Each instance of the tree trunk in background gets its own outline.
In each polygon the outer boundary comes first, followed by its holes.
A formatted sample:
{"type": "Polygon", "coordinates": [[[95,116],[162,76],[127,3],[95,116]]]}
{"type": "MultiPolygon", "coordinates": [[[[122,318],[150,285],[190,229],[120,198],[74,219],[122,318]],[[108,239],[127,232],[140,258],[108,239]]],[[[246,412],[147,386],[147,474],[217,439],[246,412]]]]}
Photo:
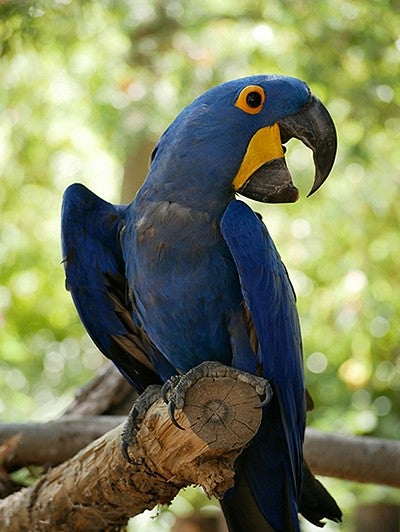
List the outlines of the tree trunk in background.
{"type": "Polygon", "coordinates": [[[76,390],[75,397],[65,410],[62,415],[88,416],[105,415],[127,415],[133,404],[139,395],[128,383],[114,365],[110,362],[101,368],[93,379],[80,388],[76,390]]]}
{"type": "Polygon", "coordinates": [[[150,140],[144,137],[137,145],[136,149],[129,153],[127,156],[125,164],[123,180],[121,190],[121,203],[130,203],[143,182],[148,172],[151,153],[156,143],[156,140],[150,140]]]}

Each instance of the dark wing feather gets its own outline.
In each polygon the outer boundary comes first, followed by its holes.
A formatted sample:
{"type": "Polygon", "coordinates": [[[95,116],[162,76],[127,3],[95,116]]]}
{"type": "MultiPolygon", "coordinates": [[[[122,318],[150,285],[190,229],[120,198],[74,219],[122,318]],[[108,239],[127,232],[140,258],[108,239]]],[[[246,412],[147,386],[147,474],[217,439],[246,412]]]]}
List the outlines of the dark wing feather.
{"type": "Polygon", "coordinates": [[[127,284],[119,237],[124,224],[125,206],[115,206],[101,199],[81,184],[72,185],[65,191],[62,208],[62,249],[66,278],[66,287],[70,292],[81,319],[89,335],[100,350],[113,361],[128,381],[140,392],[150,384],[159,383],[160,379],[153,367],[152,359],[159,355],[135,319],[135,314],[129,302],[127,284]]]}

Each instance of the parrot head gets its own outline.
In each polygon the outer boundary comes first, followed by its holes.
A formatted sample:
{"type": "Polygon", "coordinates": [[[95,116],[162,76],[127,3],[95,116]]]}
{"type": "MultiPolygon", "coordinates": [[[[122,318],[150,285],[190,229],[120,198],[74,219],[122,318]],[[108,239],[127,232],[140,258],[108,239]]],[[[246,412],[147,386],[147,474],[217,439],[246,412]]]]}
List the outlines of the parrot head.
{"type": "Polygon", "coordinates": [[[189,195],[203,194],[226,194],[232,197],[236,192],[254,200],[272,203],[297,201],[299,191],[293,184],[285,159],[285,144],[293,137],[299,139],[313,151],[315,170],[314,182],[309,195],[315,192],[324,182],[330,173],[335,157],[337,144],[335,127],[327,110],[317,97],[313,95],[305,83],[293,77],[269,75],[256,75],[224,83],[209,90],[184,109],[162,136],[153,153],[149,177],[154,180],[156,175],[160,186],[175,186],[179,178],[179,187],[189,195]]]}

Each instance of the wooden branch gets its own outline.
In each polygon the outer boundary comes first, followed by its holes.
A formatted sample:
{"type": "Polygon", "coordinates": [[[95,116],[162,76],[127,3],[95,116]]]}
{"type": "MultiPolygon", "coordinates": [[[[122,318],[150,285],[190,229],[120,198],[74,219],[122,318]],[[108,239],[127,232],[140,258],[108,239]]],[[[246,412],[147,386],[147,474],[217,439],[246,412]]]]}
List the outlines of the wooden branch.
{"type": "Polygon", "coordinates": [[[14,469],[31,465],[38,465],[55,466],[69,459],[87,445],[125,421],[127,417],[119,416],[65,416],[46,423],[9,423],[0,425],[0,446],[5,444],[14,436],[19,434],[21,437],[18,443],[1,462],[10,469],[14,469]]]}
{"type": "Polygon", "coordinates": [[[335,477],[359,482],[380,484],[395,487],[400,487],[400,441],[385,440],[378,438],[328,434],[309,428],[306,432],[304,451],[306,460],[314,474],[335,477]]]}
{"type": "Polygon", "coordinates": [[[138,397],[137,393],[127,382],[122,375],[111,362],[101,368],[95,377],[81,388],[77,389],[74,400],[68,406],[62,415],[78,415],[93,416],[105,414],[110,415],[127,415],[133,403],[138,397]]]}
{"type": "MultiPolygon", "coordinates": [[[[368,437],[337,435],[326,433],[307,427],[304,449],[306,459],[315,474],[369,483],[400,487],[400,442],[368,437]]],[[[16,434],[21,434],[21,440],[5,459],[3,464],[12,469],[28,465],[57,465],[70,458],[85,446],[90,444],[93,440],[123,422],[125,418],[121,416],[66,416],[47,423],[0,424],[0,447],[16,434]]]]}
{"type": "Polygon", "coordinates": [[[160,397],[148,408],[129,450],[133,465],[129,464],[123,457],[120,450],[121,425],[106,434],[84,449],[67,462],[49,471],[33,486],[11,495],[0,503],[0,529],[10,532],[25,530],[39,530],[43,532],[57,530],[107,530],[123,526],[128,518],[160,503],[169,503],[183,486],[194,484],[201,484],[208,495],[221,496],[233,483],[233,465],[236,458],[258,430],[262,413],[261,408],[254,408],[260,399],[252,385],[227,377],[212,377],[212,386],[209,378],[201,378],[187,391],[183,410],[177,411],[176,420],[186,430],[180,430],[172,424],[164,401],[160,397]]]}
{"type": "MultiPolygon", "coordinates": [[[[13,494],[0,503],[0,530],[16,531],[23,530],[103,530],[122,526],[128,518],[160,503],[169,503],[181,487],[191,484],[201,484],[207,494],[219,497],[233,484],[233,465],[236,458],[257,431],[261,420],[262,410],[254,407],[258,403],[264,381],[224,367],[211,375],[207,372],[196,379],[182,378],[171,393],[177,399],[176,391],[184,380],[185,402],[184,410],[177,410],[176,420],[185,430],[179,430],[171,421],[167,408],[156,387],[156,401],[148,408],[147,398],[154,395],[154,386],[135,405],[135,409],[143,418],[135,438],[131,439],[129,452],[134,464],[127,463],[120,451],[121,425],[110,431],[63,464],[49,471],[33,486],[13,494]]],[[[308,428],[305,444],[305,457],[314,473],[367,482],[372,482],[400,487],[400,443],[370,438],[329,435],[308,428]]],[[[75,445],[82,445],[75,436],[93,438],[95,432],[108,429],[103,423],[115,423],[117,419],[94,418],[94,426],[90,424],[91,418],[70,419],[66,417],[50,423],[31,426],[21,439],[22,450],[18,451],[18,443],[16,439],[10,444],[10,435],[21,432],[21,425],[5,426],[2,462],[11,464],[7,449],[12,449],[14,465],[19,453],[28,452],[28,447],[45,449],[34,462],[55,460],[52,447],[68,449],[66,443],[76,439],[75,445]]]]}

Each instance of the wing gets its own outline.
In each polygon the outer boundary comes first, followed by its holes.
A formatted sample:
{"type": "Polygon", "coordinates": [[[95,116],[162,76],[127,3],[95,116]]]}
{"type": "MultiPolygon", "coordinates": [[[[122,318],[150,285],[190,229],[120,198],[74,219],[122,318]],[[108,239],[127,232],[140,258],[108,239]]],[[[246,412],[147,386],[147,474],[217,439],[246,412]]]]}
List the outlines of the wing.
{"type": "MultiPolygon", "coordinates": [[[[277,529],[282,528],[282,515],[289,514],[288,522],[297,521],[297,503],[300,491],[302,464],[302,449],[305,420],[305,395],[303,371],[301,337],[294,292],[286,270],[264,225],[255,213],[243,202],[234,200],[228,205],[221,223],[221,230],[234,259],[238,271],[244,299],[256,331],[258,342],[258,356],[264,378],[269,380],[274,392],[274,398],[265,410],[262,426],[242,462],[247,480],[260,508],[267,508],[266,518],[277,529]],[[257,452],[252,459],[255,448],[257,452]],[[270,508],[276,508],[276,513],[270,508]]],[[[286,525],[284,530],[293,530],[286,525]]]]}
{"type": "Polygon", "coordinates": [[[101,199],[81,184],[73,184],[65,191],[62,208],[62,249],[66,278],[66,287],[70,291],[80,317],[89,335],[103,354],[112,360],[128,381],[140,392],[148,385],[161,382],[158,375],[160,367],[167,363],[151,343],[137,321],[134,310],[129,302],[127,282],[125,278],[125,267],[120,246],[120,233],[124,225],[124,218],[127,207],[113,205],[101,199]]]}

